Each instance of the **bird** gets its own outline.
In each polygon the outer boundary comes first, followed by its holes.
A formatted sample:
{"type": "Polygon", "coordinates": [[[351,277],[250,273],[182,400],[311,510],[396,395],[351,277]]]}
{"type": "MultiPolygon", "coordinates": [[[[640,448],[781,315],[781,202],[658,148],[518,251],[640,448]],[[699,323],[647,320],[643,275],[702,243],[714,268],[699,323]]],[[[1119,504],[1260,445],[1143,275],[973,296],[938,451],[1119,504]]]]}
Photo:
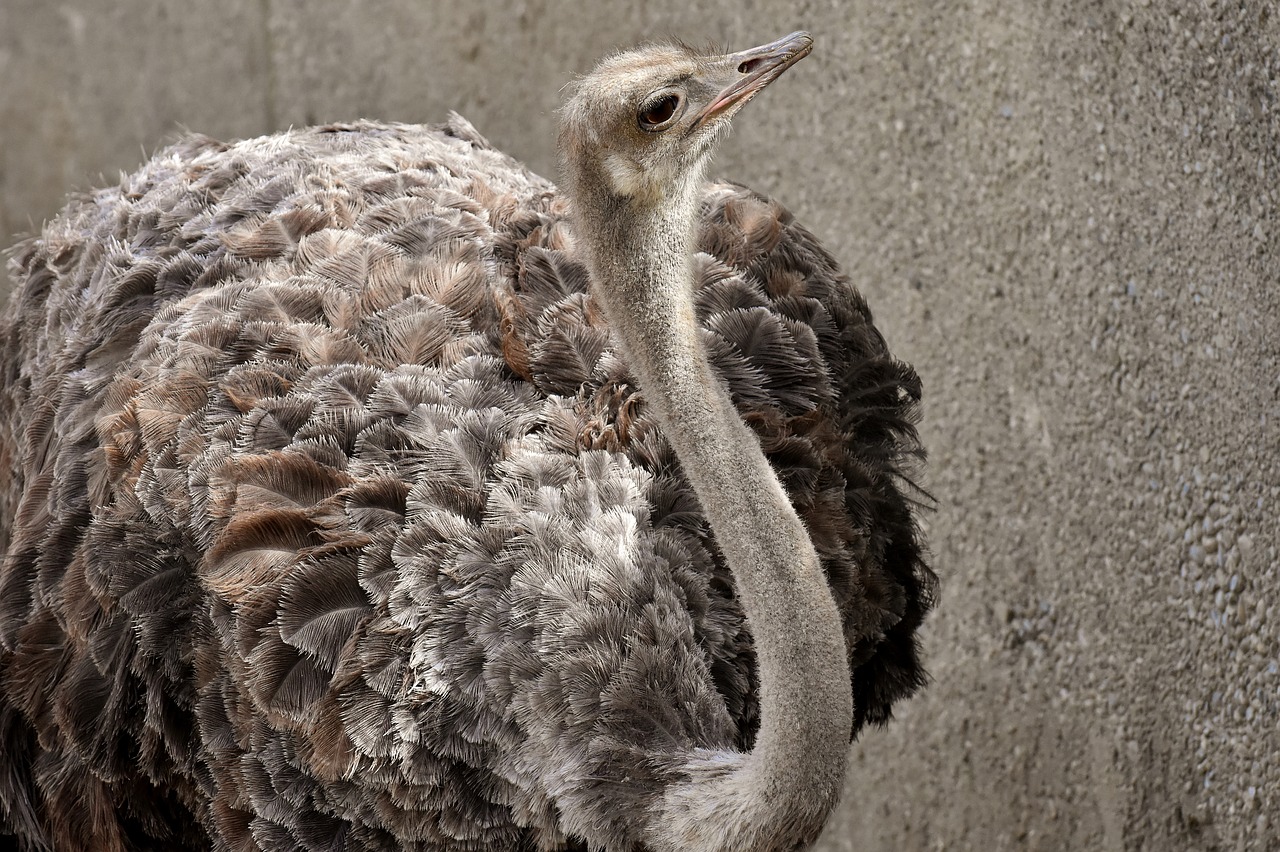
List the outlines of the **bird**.
{"type": "Polygon", "coordinates": [[[813,49],[810,35],[797,33],[742,52],[655,43],[612,55],[569,85],[559,116],[560,187],[528,171],[455,114],[434,127],[365,121],[305,128],[233,143],[187,135],[114,186],[83,194],[11,255],[14,291],[0,325],[0,755],[0,844],[23,850],[787,850],[811,845],[840,796],[848,742],[925,684],[918,633],[937,596],[920,526],[920,377],[888,350],[865,301],[819,241],[770,196],[706,177],[713,151],[743,107],[813,49]]]}

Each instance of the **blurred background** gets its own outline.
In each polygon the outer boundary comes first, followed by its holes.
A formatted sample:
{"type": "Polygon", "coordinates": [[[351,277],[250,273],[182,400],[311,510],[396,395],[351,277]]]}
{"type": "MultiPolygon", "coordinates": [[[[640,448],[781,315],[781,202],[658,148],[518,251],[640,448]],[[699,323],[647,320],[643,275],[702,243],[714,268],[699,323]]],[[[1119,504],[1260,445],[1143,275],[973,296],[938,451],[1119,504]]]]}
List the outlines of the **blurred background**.
{"type": "Polygon", "coordinates": [[[647,2],[263,0],[0,0],[0,248],[38,230],[69,191],[115,181],[186,127],[224,140],[353,117],[435,122],[456,108],[501,148],[554,178],[554,114],[563,84],[611,49],[669,36],[741,49],[801,28],[816,35],[816,51],[744,112],[713,171],[779,197],[827,244],[868,299],[895,353],[917,365],[926,388],[923,436],[932,456],[927,483],[939,506],[925,521],[944,595],[925,632],[933,683],[887,729],[868,731],[850,751],[848,791],[821,850],[1280,850],[1280,441],[1280,89],[1280,13],[1272,0],[877,0],[651,0],[647,2]]]}

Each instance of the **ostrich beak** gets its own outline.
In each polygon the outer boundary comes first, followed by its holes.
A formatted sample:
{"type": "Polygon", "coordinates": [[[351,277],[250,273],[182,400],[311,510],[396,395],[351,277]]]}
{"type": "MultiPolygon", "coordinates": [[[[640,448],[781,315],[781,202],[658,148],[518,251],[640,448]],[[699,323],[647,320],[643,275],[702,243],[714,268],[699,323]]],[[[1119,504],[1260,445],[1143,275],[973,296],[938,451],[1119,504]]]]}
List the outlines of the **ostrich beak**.
{"type": "Polygon", "coordinates": [[[764,45],[724,56],[718,63],[727,69],[731,80],[696,117],[691,129],[696,130],[718,116],[730,115],[776,79],[786,70],[812,51],[813,38],[807,32],[796,32],[764,45]]]}

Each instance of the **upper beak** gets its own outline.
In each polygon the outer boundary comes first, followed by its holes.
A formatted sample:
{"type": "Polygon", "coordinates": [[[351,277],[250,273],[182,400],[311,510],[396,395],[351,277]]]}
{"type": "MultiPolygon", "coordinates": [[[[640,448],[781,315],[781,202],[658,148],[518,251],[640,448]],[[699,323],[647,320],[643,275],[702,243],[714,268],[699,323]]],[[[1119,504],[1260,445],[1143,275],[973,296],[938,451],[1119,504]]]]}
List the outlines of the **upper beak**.
{"type": "Polygon", "coordinates": [[[773,42],[723,57],[723,61],[733,78],[696,117],[691,129],[697,129],[716,116],[733,111],[748,101],[790,67],[812,51],[813,38],[807,32],[795,32],[773,42]]]}

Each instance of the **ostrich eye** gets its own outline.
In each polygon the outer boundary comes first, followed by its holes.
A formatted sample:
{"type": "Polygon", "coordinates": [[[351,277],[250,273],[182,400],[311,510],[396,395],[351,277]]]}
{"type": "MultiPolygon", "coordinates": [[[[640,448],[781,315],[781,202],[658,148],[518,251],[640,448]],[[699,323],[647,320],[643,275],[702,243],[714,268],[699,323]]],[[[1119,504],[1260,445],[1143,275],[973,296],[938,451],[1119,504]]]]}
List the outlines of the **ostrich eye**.
{"type": "Polygon", "coordinates": [[[638,123],[640,128],[648,132],[656,132],[664,129],[673,121],[679,110],[681,103],[681,99],[679,95],[672,93],[666,93],[646,104],[638,114],[638,123]]]}

